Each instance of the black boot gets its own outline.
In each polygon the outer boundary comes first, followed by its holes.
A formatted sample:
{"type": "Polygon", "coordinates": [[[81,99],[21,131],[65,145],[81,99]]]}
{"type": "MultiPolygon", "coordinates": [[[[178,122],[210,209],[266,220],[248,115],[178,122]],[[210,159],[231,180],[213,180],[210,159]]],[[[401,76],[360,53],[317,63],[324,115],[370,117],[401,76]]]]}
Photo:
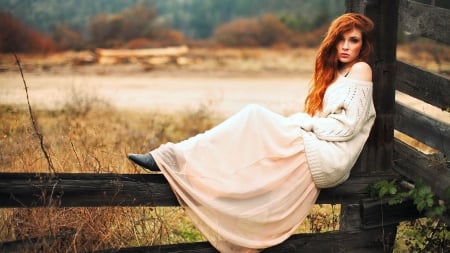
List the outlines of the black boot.
{"type": "Polygon", "coordinates": [[[151,171],[160,171],[160,170],[151,154],[149,153],[145,153],[147,154],[128,154],[128,158],[133,162],[137,164],[142,167],[151,171]]]}

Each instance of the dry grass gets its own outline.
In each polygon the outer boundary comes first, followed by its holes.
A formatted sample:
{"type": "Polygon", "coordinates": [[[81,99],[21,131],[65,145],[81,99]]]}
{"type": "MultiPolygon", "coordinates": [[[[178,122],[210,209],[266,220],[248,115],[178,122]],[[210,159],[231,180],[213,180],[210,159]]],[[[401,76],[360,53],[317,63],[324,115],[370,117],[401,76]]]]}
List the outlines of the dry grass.
{"type": "MultiPolygon", "coordinates": [[[[180,140],[210,127],[215,124],[204,105],[195,111],[178,115],[164,115],[156,113],[150,113],[139,115],[116,111],[104,106],[100,108],[88,107],[76,112],[73,106],[67,106],[63,111],[39,111],[35,112],[46,147],[51,156],[56,172],[127,173],[140,173],[140,170],[128,162],[125,154],[131,151],[143,152],[156,147],[161,143],[170,140],[180,140]]],[[[125,207],[107,208],[57,208],[52,206],[47,208],[17,209],[0,209],[0,215],[2,222],[0,233],[0,241],[24,240],[22,245],[27,245],[34,237],[39,239],[24,251],[38,252],[43,248],[47,251],[53,251],[57,249],[66,249],[73,252],[132,246],[149,245],[184,241],[186,235],[191,239],[198,239],[199,235],[194,236],[185,231],[192,230],[192,225],[187,222],[178,223],[184,218],[179,208],[155,208],[145,207],[129,208],[125,207]]],[[[43,156],[26,110],[9,106],[0,106],[1,125],[0,130],[0,172],[48,172],[47,162],[43,156]]]]}
{"type": "MultiPolygon", "coordinates": [[[[215,118],[208,103],[202,104],[198,109],[172,114],[163,114],[155,112],[138,114],[114,110],[103,103],[101,107],[88,106],[75,111],[73,104],[60,111],[36,111],[35,114],[47,149],[53,161],[56,172],[127,173],[138,173],[142,172],[128,161],[125,154],[131,151],[142,152],[155,148],[161,143],[181,140],[212,127],[220,121],[220,117],[215,118]]],[[[180,208],[123,207],[87,208],[59,208],[52,206],[46,208],[18,209],[0,209],[0,217],[2,221],[0,233],[0,242],[20,240],[25,252],[52,251],[62,249],[75,252],[114,248],[205,240],[185,216],[180,208]]],[[[48,168],[31,125],[27,109],[8,106],[0,106],[0,119],[3,123],[0,127],[0,172],[48,172],[48,168]]],[[[308,220],[299,228],[298,232],[319,232],[337,228],[336,220],[339,212],[324,205],[318,205],[308,220]],[[331,210],[335,214],[330,216],[331,210]]]]}

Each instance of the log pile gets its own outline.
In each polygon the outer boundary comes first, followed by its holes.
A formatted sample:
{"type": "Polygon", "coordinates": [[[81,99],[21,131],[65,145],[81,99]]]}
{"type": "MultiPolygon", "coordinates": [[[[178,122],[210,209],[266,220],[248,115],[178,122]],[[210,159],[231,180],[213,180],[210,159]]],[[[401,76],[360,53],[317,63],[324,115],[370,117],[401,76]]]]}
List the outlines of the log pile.
{"type": "Polygon", "coordinates": [[[134,63],[139,63],[145,65],[150,65],[150,66],[167,64],[170,63],[174,63],[180,65],[186,64],[188,58],[184,57],[190,49],[186,46],[179,46],[177,47],[156,48],[140,49],[107,49],[99,48],[95,50],[97,57],[97,62],[100,64],[107,64],[134,63]]]}

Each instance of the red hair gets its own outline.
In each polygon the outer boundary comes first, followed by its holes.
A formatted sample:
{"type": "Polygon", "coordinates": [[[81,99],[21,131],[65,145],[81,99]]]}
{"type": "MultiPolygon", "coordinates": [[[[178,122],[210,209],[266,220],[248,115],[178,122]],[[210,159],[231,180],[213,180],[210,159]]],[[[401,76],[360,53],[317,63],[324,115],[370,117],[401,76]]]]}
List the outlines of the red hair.
{"type": "Polygon", "coordinates": [[[305,112],[313,116],[317,111],[322,109],[323,98],[326,90],[331,83],[337,78],[337,71],[339,64],[336,46],[343,34],[356,28],[361,31],[363,44],[359,56],[359,61],[370,62],[370,58],[373,50],[373,46],[371,40],[371,31],[373,30],[374,24],[370,19],[363,15],[355,13],[345,13],[332,22],[320,47],[316,58],[315,67],[313,75],[313,84],[310,89],[305,102],[305,112]]]}

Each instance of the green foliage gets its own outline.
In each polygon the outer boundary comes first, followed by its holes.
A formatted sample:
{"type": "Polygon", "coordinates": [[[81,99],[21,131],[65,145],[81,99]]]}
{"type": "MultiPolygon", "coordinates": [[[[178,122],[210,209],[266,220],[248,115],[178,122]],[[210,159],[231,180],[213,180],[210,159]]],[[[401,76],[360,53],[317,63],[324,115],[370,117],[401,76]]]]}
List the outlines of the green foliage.
{"type": "Polygon", "coordinates": [[[418,211],[424,213],[427,218],[420,219],[402,224],[399,228],[397,238],[397,252],[447,252],[450,241],[450,232],[448,226],[440,221],[437,217],[441,216],[445,212],[447,208],[444,204],[439,204],[430,187],[424,184],[419,180],[415,183],[414,188],[408,190],[401,188],[396,180],[382,180],[369,185],[369,196],[382,198],[387,197],[389,198],[388,204],[392,205],[399,204],[407,200],[412,200],[418,211]]]}
{"type": "Polygon", "coordinates": [[[391,195],[393,195],[397,193],[397,188],[395,180],[389,181],[385,180],[381,180],[381,181],[376,182],[372,185],[369,188],[369,192],[370,196],[374,197],[377,196],[381,198],[387,194],[388,193],[391,195]]]}
{"type": "Polygon", "coordinates": [[[444,205],[439,203],[434,194],[429,186],[425,185],[422,181],[418,180],[415,184],[415,188],[408,190],[404,190],[400,188],[395,180],[389,181],[385,180],[381,180],[369,186],[369,195],[373,197],[378,196],[376,197],[382,198],[387,195],[389,198],[388,204],[392,205],[399,204],[406,200],[412,200],[416,207],[419,212],[423,212],[428,217],[434,217],[442,215],[446,211],[447,207],[444,205]]]}

